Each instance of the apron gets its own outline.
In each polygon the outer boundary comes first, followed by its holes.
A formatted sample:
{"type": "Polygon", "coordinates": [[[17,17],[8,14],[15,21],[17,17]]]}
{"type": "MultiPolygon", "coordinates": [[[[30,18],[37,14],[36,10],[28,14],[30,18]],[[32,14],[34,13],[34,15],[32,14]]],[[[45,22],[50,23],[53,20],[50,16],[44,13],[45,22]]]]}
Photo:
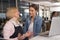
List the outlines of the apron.
{"type": "MultiPolygon", "coordinates": [[[[21,33],[19,34],[23,35],[23,28],[21,26],[17,26],[17,28],[14,24],[15,31],[10,37],[10,38],[14,38],[18,37],[18,33],[21,33]]],[[[28,40],[28,37],[27,37],[23,40],[28,40]]]]}
{"type": "Polygon", "coordinates": [[[17,28],[14,24],[15,32],[13,33],[14,34],[10,36],[10,38],[14,38],[18,37],[18,33],[21,33],[19,34],[23,35],[23,30],[21,26],[17,26],[17,28]]]}

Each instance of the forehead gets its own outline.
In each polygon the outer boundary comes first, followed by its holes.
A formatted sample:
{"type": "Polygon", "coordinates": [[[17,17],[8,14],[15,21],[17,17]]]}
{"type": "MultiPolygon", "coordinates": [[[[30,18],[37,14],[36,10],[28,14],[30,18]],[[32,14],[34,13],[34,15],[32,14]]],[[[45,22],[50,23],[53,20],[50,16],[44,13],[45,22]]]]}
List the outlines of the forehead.
{"type": "Polygon", "coordinates": [[[29,10],[36,10],[32,7],[30,7],[29,10]]]}

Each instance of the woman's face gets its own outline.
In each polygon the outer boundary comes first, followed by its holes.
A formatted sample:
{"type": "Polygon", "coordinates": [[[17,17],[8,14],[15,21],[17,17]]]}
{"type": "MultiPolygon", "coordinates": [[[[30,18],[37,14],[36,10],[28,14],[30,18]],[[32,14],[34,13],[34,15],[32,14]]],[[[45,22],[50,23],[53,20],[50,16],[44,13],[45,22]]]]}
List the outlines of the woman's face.
{"type": "Polygon", "coordinates": [[[16,8],[15,17],[18,18],[19,18],[19,12],[16,8]]]}
{"type": "Polygon", "coordinates": [[[36,15],[37,11],[32,7],[29,8],[29,13],[31,17],[36,15]]]}

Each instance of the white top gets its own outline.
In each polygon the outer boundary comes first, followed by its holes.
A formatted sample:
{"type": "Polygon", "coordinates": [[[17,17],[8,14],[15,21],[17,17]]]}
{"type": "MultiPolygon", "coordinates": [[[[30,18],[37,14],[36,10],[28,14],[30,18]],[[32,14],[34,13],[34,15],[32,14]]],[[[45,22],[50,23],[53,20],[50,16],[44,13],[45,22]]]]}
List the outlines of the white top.
{"type": "Polygon", "coordinates": [[[16,30],[14,29],[14,25],[16,26],[19,26],[19,25],[21,26],[20,23],[16,23],[13,19],[10,20],[5,25],[3,29],[3,35],[4,35],[4,39],[9,39],[9,40],[19,40],[17,38],[11,39],[11,38],[9,38],[14,32],[16,30]],[[14,23],[12,24],[12,23],[14,23]],[[13,25],[13,24],[15,24],[13,25]]]}
{"type": "Polygon", "coordinates": [[[53,17],[52,20],[51,26],[49,34],[49,36],[53,36],[60,35],[60,17],[53,17]]]}
{"type": "Polygon", "coordinates": [[[28,29],[29,32],[33,32],[33,22],[31,22],[28,29]]]}

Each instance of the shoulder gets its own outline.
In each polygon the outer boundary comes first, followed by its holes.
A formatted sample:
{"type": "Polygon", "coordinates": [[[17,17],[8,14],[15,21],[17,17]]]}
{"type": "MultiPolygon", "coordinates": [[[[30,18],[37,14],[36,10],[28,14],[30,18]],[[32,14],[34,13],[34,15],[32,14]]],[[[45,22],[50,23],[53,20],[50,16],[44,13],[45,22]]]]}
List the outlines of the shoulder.
{"type": "Polygon", "coordinates": [[[9,22],[8,20],[4,26],[4,28],[12,28],[13,25],[11,21],[9,19],[9,22]]]}
{"type": "Polygon", "coordinates": [[[27,17],[26,22],[29,22],[30,18],[28,18],[27,17]]]}
{"type": "Polygon", "coordinates": [[[42,17],[38,16],[36,16],[36,20],[42,20],[42,17]]]}

